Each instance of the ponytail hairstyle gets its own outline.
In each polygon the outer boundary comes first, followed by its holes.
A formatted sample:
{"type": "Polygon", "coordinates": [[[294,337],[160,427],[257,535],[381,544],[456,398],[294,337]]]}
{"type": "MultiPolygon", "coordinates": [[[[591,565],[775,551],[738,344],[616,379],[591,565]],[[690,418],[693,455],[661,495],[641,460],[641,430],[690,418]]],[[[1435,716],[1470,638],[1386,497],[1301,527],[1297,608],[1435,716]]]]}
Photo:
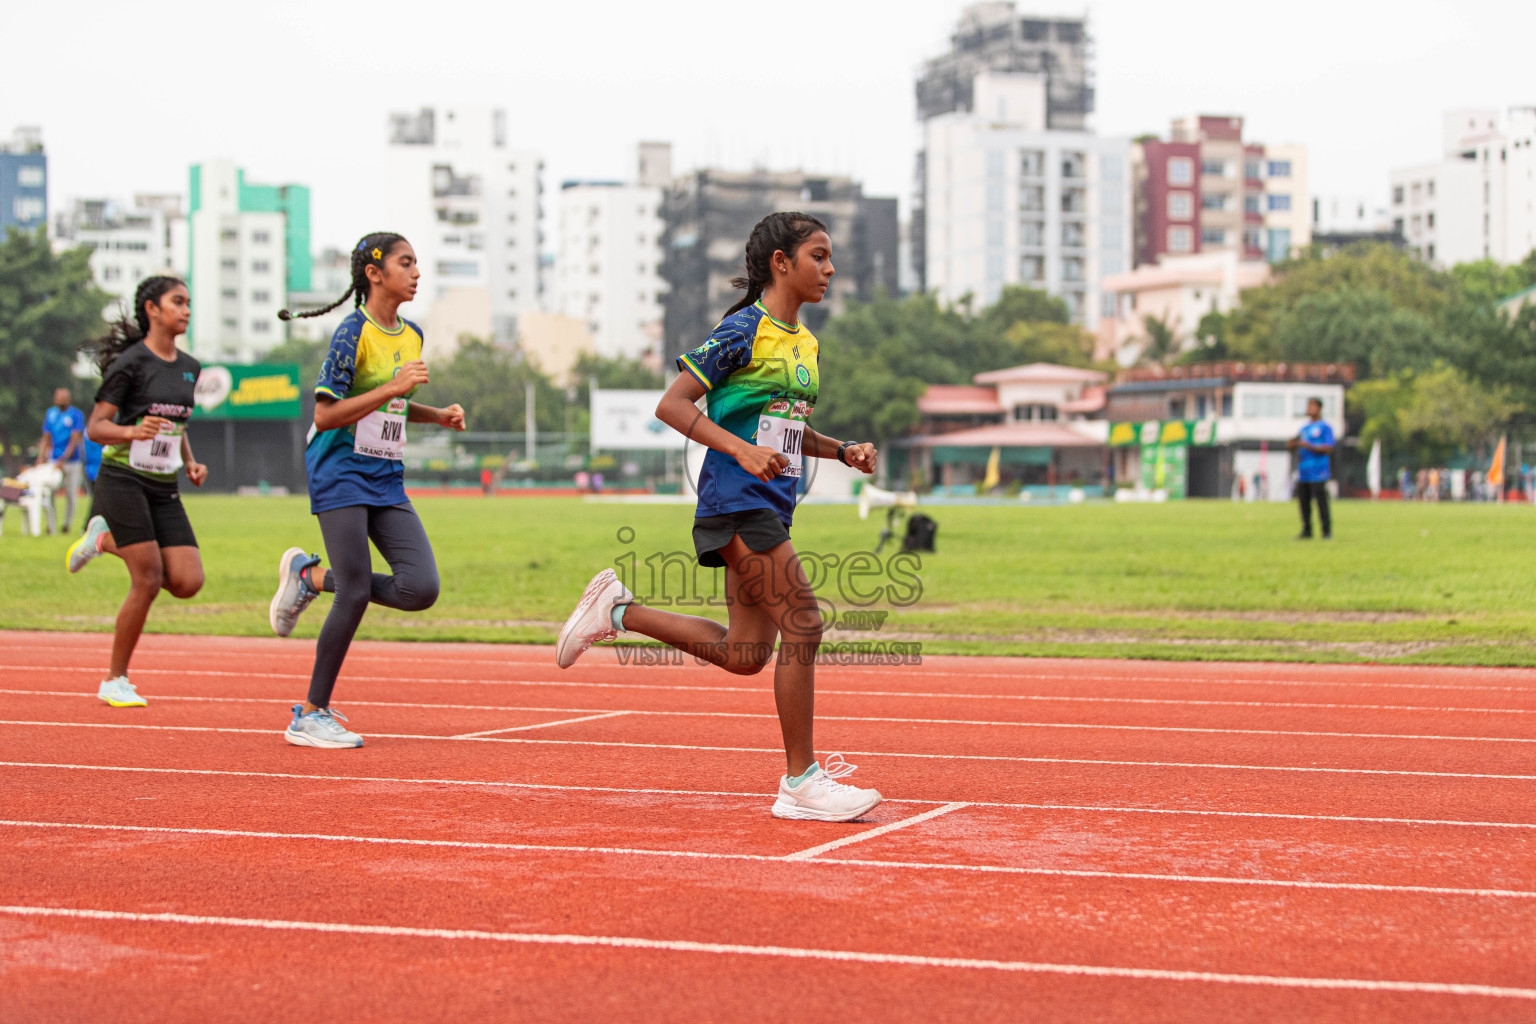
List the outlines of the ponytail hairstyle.
{"type": "Polygon", "coordinates": [[[111,322],[106,334],[86,341],[78,346],[78,351],[95,364],[104,376],[112,362],[128,348],[148,336],[150,323],[146,305],[153,302],[158,305],[165,293],[178,286],[186,286],[182,279],[169,275],[155,275],[141,281],[135,292],[132,311],[122,309],[117,320],[111,322]]]}
{"type": "Polygon", "coordinates": [[[285,309],[279,311],[278,318],[284,322],[297,318],[307,318],[321,316],[340,306],[350,297],[355,297],[354,307],[360,307],[367,299],[371,285],[366,274],[366,266],[373,265],[382,271],[385,261],[398,243],[406,241],[402,235],[391,232],[375,232],[364,236],[352,250],[350,264],[351,284],[347,292],[334,302],[324,307],[295,313],[285,309]]]}
{"type": "Polygon", "coordinates": [[[758,301],[771,280],[771,259],[775,251],[783,251],[788,258],[793,260],[799,247],[816,231],[827,231],[826,226],[819,220],[802,212],[776,212],[765,217],[754,226],[745,247],[746,276],[731,279],[732,287],[746,290],[746,295],[725,313],[728,317],[758,301]]]}

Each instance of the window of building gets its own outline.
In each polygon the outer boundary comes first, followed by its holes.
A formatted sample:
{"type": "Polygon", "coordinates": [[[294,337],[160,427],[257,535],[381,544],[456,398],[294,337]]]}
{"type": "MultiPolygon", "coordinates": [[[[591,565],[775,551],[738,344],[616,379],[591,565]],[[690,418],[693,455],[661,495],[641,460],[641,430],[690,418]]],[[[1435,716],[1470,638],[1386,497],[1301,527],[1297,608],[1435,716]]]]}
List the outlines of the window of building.
{"type": "Polygon", "coordinates": [[[1221,410],[1220,415],[1224,417],[1231,417],[1233,412],[1232,395],[1229,393],[1224,393],[1221,398],[1221,410]]]}
{"type": "Polygon", "coordinates": [[[1082,188],[1066,188],[1062,190],[1061,208],[1064,213],[1085,213],[1087,209],[1087,190],[1082,188]]]}
{"type": "Polygon", "coordinates": [[[1202,227],[1201,232],[1201,237],[1202,245],[1217,246],[1222,246],[1226,245],[1226,230],[1221,228],[1202,227]]]}
{"type": "Polygon", "coordinates": [[[238,233],[235,229],[227,228],[220,231],[220,240],[228,242],[238,240],[238,233]]]}
{"type": "Polygon", "coordinates": [[[474,261],[449,261],[438,261],[436,273],[442,276],[476,276],[479,272],[479,264],[474,261]]]}
{"type": "Polygon", "coordinates": [[[1291,175],[1291,162],[1287,160],[1268,161],[1267,172],[1268,178],[1289,178],[1291,175]]]}
{"type": "Polygon", "coordinates": [[[1080,179],[1086,177],[1087,157],[1085,153],[1079,152],[1063,152],[1062,157],[1062,174],[1064,178],[1073,179],[1080,179]]]}
{"type": "Polygon", "coordinates": [[[1331,393],[1316,394],[1295,393],[1291,394],[1291,415],[1295,418],[1304,418],[1307,414],[1306,409],[1308,402],[1315,397],[1320,401],[1324,418],[1331,418],[1336,410],[1336,396],[1331,393]]]}
{"type": "Polygon", "coordinates": [[[1251,250],[1258,250],[1263,248],[1263,230],[1255,227],[1249,227],[1244,229],[1243,236],[1244,247],[1251,250]]]}
{"type": "Polygon", "coordinates": [[[1285,397],[1282,393],[1262,392],[1248,392],[1242,395],[1241,411],[1242,419],[1273,419],[1284,418],[1286,408],[1285,397]]]}
{"type": "Polygon", "coordinates": [[[1044,258],[1040,256],[1024,256],[1020,262],[1020,280],[1027,283],[1037,283],[1043,281],[1044,275],[1044,258]]]}
{"type": "Polygon", "coordinates": [[[1258,161],[1246,161],[1244,164],[1244,177],[1248,180],[1260,180],[1262,176],[1262,164],[1258,161]]]}
{"type": "Polygon", "coordinates": [[[1085,267],[1085,260],[1080,257],[1067,257],[1062,260],[1062,280],[1072,282],[1080,282],[1086,280],[1085,267]]]}
{"type": "Polygon", "coordinates": [[[1289,258],[1291,254],[1291,231],[1287,229],[1272,228],[1267,231],[1267,260],[1272,263],[1280,262],[1289,258]]]}
{"type": "Polygon", "coordinates": [[[46,175],[44,167],[33,165],[25,165],[18,168],[16,178],[17,186],[23,188],[44,188],[46,183],[46,175]]]}
{"type": "Polygon", "coordinates": [[[1426,259],[1432,262],[1435,258],[1435,245],[1431,242],[1426,249],[1426,259]]]}
{"type": "Polygon", "coordinates": [[[237,320],[233,318],[224,318],[222,321],[222,325],[227,329],[233,330],[237,328],[238,324],[237,320]]]}
{"type": "Polygon", "coordinates": [[[1413,182],[1410,188],[1411,201],[1415,204],[1420,203],[1422,196],[1422,182],[1413,182]]]}
{"type": "Polygon", "coordinates": [[[1062,225],[1062,246],[1080,248],[1086,245],[1086,232],[1085,225],[1078,221],[1065,221],[1062,225]]]}
{"type": "Polygon", "coordinates": [[[1203,158],[1201,162],[1201,173],[1203,176],[1220,177],[1224,177],[1226,173],[1226,161],[1219,159],[1215,159],[1203,158]]]}
{"type": "Polygon", "coordinates": [[[1435,183],[1433,179],[1426,181],[1426,195],[1431,198],[1435,196],[1435,183]]]}
{"type": "Polygon", "coordinates": [[[221,262],[221,269],[227,271],[236,271],[238,266],[236,259],[223,259],[221,262]]]}
{"type": "Polygon", "coordinates": [[[1186,253],[1192,251],[1193,247],[1192,229],[1186,227],[1169,227],[1167,238],[1167,250],[1174,253],[1186,253]]]}
{"type": "Polygon", "coordinates": [[[1210,402],[1207,396],[1199,395],[1195,397],[1195,403],[1194,418],[1203,420],[1208,417],[1210,406],[1210,402]]]}
{"type": "Polygon", "coordinates": [[[271,302],[271,293],[265,290],[254,290],[251,295],[251,302],[259,304],[266,304],[271,302]]]}
{"type": "Polygon", "coordinates": [[[234,301],[238,299],[238,291],[234,288],[226,288],[221,290],[221,297],[225,300],[234,301]]]}
{"type": "Polygon", "coordinates": [[[270,272],[270,262],[258,260],[252,262],[251,267],[253,273],[262,274],[270,272]]]}
{"type": "Polygon", "coordinates": [[[270,322],[263,318],[261,319],[253,320],[251,324],[251,328],[254,333],[262,334],[269,333],[271,328],[270,322]]]}
{"type": "Polygon", "coordinates": [[[1170,185],[1181,185],[1186,186],[1193,184],[1193,162],[1191,158],[1185,157],[1170,157],[1167,162],[1167,177],[1170,185]]]}
{"type": "Polygon", "coordinates": [[[1039,212],[1044,211],[1045,207],[1044,201],[1045,191],[1043,186],[1027,185],[1021,188],[1020,197],[1020,208],[1025,211],[1039,212]]]}
{"type": "MultiPolygon", "coordinates": [[[[1104,219],[1100,221],[1100,244],[1102,248],[1112,250],[1120,250],[1124,243],[1124,224],[1119,220],[1104,219]]],[[[1119,272],[1109,270],[1106,265],[1105,273],[1119,272]]]]}
{"type": "Polygon", "coordinates": [[[1203,192],[1201,198],[1202,209],[1220,211],[1228,209],[1233,194],[1226,192],[1203,192]]]}
{"type": "Polygon", "coordinates": [[[1193,215],[1193,202],[1191,193],[1182,191],[1169,192],[1167,199],[1167,213],[1170,219],[1179,220],[1190,220],[1193,215]]]}
{"type": "Polygon", "coordinates": [[[1020,152],[1020,174],[1024,177],[1042,177],[1044,173],[1045,152],[1041,150],[1033,150],[1027,149],[1020,152]]]}
{"type": "Polygon", "coordinates": [[[1426,219],[1426,224],[1428,228],[1433,229],[1435,226],[1435,212],[1428,212],[1426,219]]]}
{"type": "Polygon", "coordinates": [[[270,236],[269,232],[263,231],[254,231],[251,236],[251,241],[256,244],[265,244],[270,242],[270,236]]]}
{"type": "Polygon", "coordinates": [[[1269,211],[1274,212],[1289,211],[1291,208],[1291,196],[1287,194],[1272,194],[1267,197],[1269,211]]]}
{"type": "Polygon", "coordinates": [[[1168,399],[1168,414],[1170,419],[1184,419],[1186,415],[1187,402],[1186,398],[1182,396],[1168,399]]]}
{"type": "Polygon", "coordinates": [[[1261,197],[1256,194],[1248,194],[1244,196],[1244,209],[1245,213],[1261,213],[1261,197]]]}
{"type": "Polygon", "coordinates": [[[1020,225],[1020,244],[1029,247],[1039,247],[1045,245],[1045,225],[1043,221],[1035,220],[1023,220],[1020,225]]]}
{"type": "Polygon", "coordinates": [[[1395,204],[1402,204],[1404,200],[1404,189],[1402,185],[1394,185],[1392,189],[1392,202],[1395,204]]]}
{"type": "Polygon", "coordinates": [[[1059,408],[1053,405],[1042,403],[1021,403],[1015,405],[1013,409],[1013,421],[1056,421],[1059,417],[1059,408]]]}

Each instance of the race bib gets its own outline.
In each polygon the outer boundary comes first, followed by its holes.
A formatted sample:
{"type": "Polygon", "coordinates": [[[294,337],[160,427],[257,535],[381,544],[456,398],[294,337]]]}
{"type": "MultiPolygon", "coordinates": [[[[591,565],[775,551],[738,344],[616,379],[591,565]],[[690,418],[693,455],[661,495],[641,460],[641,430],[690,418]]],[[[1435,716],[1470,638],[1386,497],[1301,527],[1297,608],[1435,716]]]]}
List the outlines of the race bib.
{"type": "Polygon", "coordinates": [[[409,400],[402,396],[391,400],[383,407],[370,413],[357,423],[355,431],[354,451],[363,456],[398,461],[402,460],[406,433],[405,429],[409,400]]]}
{"type": "Polygon", "coordinates": [[[181,440],[185,430],[185,424],[166,420],[159,433],[152,438],[131,441],[129,453],[129,463],[132,468],[142,472],[169,475],[175,474],[182,467],[181,440]]]}
{"type": "Polygon", "coordinates": [[[772,448],[785,456],[788,461],[787,465],[779,471],[779,476],[798,478],[802,476],[802,447],[805,419],[809,413],[809,405],[805,402],[776,401],[770,404],[760,416],[756,444],[772,448]]]}

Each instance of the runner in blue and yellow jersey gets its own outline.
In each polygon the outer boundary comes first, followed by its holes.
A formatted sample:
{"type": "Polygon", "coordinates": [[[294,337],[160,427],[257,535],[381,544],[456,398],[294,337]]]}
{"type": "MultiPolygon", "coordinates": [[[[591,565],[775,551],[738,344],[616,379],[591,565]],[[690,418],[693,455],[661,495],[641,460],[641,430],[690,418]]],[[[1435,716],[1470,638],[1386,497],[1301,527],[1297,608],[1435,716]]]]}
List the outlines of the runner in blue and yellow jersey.
{"type": "Polygon", "coordinates": [[[880,793],[837,782],[854,769],[837,754],[818,762],[813,743],[814,666],[823,630],[820,609],[789,537],[804,457],[833,458],[872,474],[878,457],[874,445],[830,439],[808,426],[819,390],[817,340],[799,320],[801,305],[822,300],[834,274],[826,225],[803,213],[775,213],[755,226],[744,252],[747,276],[732,282],[748,292],[726,315],[703,345],[677,359],[679,373],[656,410],[659,419],[708,448],[699,479],[693,536],[700,565],[725,567],[729,625],[643,606],[610,569],[594,576],[558,637],[557,664],[567,668],[593,643],[630,631],[657,639],[736,674],[755,674],[772,661],[774,640],[779,640],[774,687],[787,764],[771,814],[779,818],[852,821],[880,804],[880,793]],[[695,407],[705,397],[707,416],[695,407]]]}
{"type": "Polygon", "coordinates": [[[172,276],[158,275],[141,281],[135,293],[132,317],[122,316],[105,335],[82,346],[104,374],[85,431],[88,438],[102,447],[102,465],[93,491],[92,512],[85,531],[65,555],[68,571],[77,572],[101,553],[120,556],[130,572],[130,589],[116,620],[108,678],[100,684],[97,697],[115,707],[137,707],[147,703],[128,680],[129,663],[151,606],[162,589],[183,600],[194,596],[203,586],[204,573],[196,538],[182,503],[177,474],[184,470],[189,481],[200,488],[207,477],[207,468],[195,460],[185,429],[195,406],[195,386],[202,368],[197,360],[176,346],[176,338],[185,332],[190,316],[190,295],[184,282],[172,276]]]}
{"type": "Polygon", "coordinates": [[[420,520],[405,494],[402,462],[407,422],[432,423],[462,431],[465,417],[458,404],[440,409],[412,400],[418,387],[428,382],[421,329],[398,314],[399,307],[414,297],[420,275],[413,248],[398,234],[377,233],[364,236],[352,253],[352,288],[331,306],[295,315],[305,318],[326,313],[355,295],[357,308],[337,327],[315,387],[316,408],[305,454],[311,512],[318,517],[331,566],[321,569],[319,557],[294,546],[280,556],[278,589],[269,607],[269,622],[278,636],[289,636],[303,610],[323,590],[336,595],[320,633],[307,701],[296,705],[284,738],[295,745],[329,748],[361,747],[364,739],[341,724],[346,718],[330,708],[331,693],[355,632],[370,602],[405,611],[423,610],[434,603],[440,590],[434,556],[420,520]],[[389,564],[391,575],[372,573],[370,538],[389,564]]]}

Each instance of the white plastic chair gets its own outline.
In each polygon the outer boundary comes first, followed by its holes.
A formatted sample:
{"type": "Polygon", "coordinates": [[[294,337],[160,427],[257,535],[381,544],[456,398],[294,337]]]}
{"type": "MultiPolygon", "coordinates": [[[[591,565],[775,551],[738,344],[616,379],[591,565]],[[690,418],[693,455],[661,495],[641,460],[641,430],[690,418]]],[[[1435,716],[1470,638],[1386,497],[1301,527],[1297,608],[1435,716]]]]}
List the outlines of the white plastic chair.
{"type": "Polygon", "coordinates": [[[28,467],[16,476],[28,489],[17,502],[24,514],[24,531],[35,537],[42,535],[42,520],[46,511],[48,521],[48,534],[55,534],[57,529],[56,512],[52,499],[52,492],[63,484],[63,474],[59,467],[49,463],[28,467]]]}

